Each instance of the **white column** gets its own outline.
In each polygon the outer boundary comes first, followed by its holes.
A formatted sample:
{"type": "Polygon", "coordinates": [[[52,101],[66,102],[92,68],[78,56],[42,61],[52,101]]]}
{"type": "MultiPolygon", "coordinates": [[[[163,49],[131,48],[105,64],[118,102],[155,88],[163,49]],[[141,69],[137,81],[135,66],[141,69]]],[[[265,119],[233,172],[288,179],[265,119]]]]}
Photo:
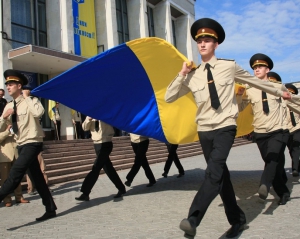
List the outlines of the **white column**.
{"type": "Polygon", "coordinates": [[[160,38],[164,39],[169,42],[172,43],[172,26],[170,8],[170,3],[167,1],[163,1],[161,2],[155,6],[154,11],[154,17],[155,31],[155,35],[160,38]]]}
{"type": "Polygon", "coordinates": [[[53,0],[51,1],[46,1],[46,7],[47,27],[47,44],[49,48],[61,51],[62,49],[62,35],[61,37],[62,32],[61,23],[61,0],[53,0]]]}
{"type": "MultiPolygon", "coordinates": [[[[12,38],[11,29],[11,8],[10,1],[3,1],[3,12],[3,16],[0,17],[0,21],[1,31],[3,32],[0,38],[0,45],[1,43],[0,50],[0,70],[1,76],[3,76],[3,72],[8,69],[12,69],[13,68],[12,63],[8,58],[8,51],[12,49],[11,45],[12,43],[11,41],[3,39],[3,36],[8,38],[10,39],[12,38]]],[[[4,77],[0,77],[0,88],[1,88],[5,90],[5,94],[4,98],[6,98],[9,102],[12,98],[9,95],[6,90],[4,77]]],[[[2,9],[0,9],[0,13],[1,11],[2,9]]],[[[1,2],[0,5],[1,7],[1,2]]]]}
{"type": "Polygon", "coordinates": [[[134,39],[148,36],[147,27],[147,17],[146,13],[147,11],[147,7],[146,0],[131,0],[127,1],[128,20],[129,30],[129,34],[130,40],[134,39]]]}
{"type": "Polygon", "coordinates": [[[188,29],[187,40],[187,55],[188,59],[194,60],[193,61],[197,66],[199,63],[199,53],[198,48],[196,43],[192,37],[190,33],[190,29],[192,25],[195,21],[195,18],[193,16],[189,15],[188,18],[188,26],[187,31],[188,29]]]}
{"type": "Polygon", "coordinates": [[[60,0],[60,15],[61,35],[61,50],[65,52],[72,53],[74,54],[74,35],[73,22],[73,18],[72,1],[70,1],[60,0]]]}
{"type": "Polygon", "coordinates": [[[100,45],[104,45],[104,50],[106,50],[118,45],[117,23],[116,16],[116,12],[115,1],[109,0],[95,0],[95,10],[96,22],[97,42],[98,46],[100,45]]]}

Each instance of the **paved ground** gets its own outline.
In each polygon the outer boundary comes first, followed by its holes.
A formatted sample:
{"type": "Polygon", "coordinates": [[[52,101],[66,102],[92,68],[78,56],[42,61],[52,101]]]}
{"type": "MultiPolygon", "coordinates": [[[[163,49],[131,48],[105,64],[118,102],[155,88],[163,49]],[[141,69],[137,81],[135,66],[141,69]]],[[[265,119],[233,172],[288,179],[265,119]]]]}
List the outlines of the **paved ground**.
{"type": "MultiPolygon", "coordinates": [[[[178,227],[181,220],[187,216],[188,210],[194,196],[204,178],[205,162],[202,155],[181,160],[187,174],[181,178],[176,178],[177,172],[176,168],[173,164],[168,178],[162,178],[163,167],[162,163],[150,165],[157,179],[157,184],[151,188],[144,187],[148,182],[142,170],[138,174],[123,200],[114,201],[113,196],[117,191],[105,175],[101,175],[90,196],[91,200],[87,202],[79,202],[74,199],[78,195],[82,180],[51,186],[54,190],[53,195],[58,208],[58,217],[47,221],[38,223],[34,220],[43,214],[44,210],[39,196],[23,195],[28,199],[32,200],[30,204],[15,205],[10,208],[0,207],[0,238],[98,238],[113,239],[117,238],[140,239],[152,238],[157,239],[170,239],[183,238],[183,233],[178,227]]],[[[299,208],[300,188],[298,178],[291,178],[290,157],[286,154],[286,168],[289,179],[288,185],[292,192],[292,199],[286,206],[279,206],[272,190],[265,205],[258,202],[257,190],[263,164],[255,143],[243,146],[234,147],[231,151],[228,163],[238,202],[246,214],[248,224],[246,230],[237,238],[300,238],[300,212],[299,208]]],[[[197,229],[197,238],[225,238],[225,232],[230,226],[227,221],[219,195],[211,204],[201,224],[197,229]]],[[[118,172],[124,182],[128,170],[118,172]]]]}

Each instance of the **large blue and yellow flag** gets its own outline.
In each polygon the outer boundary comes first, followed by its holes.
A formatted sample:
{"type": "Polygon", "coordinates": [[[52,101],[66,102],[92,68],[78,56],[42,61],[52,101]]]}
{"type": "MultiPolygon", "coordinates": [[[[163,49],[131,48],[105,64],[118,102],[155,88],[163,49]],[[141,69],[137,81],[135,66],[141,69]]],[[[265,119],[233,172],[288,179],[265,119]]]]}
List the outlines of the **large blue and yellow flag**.
{"type": "Polygon", "coordinates": [[[38,96],[58,101],[69,107],[92,117],[103,121],[125,131],[154,138],[161,141],[180,144],[192,142],[198,140],[195,118],[197,108],[191,93],[170,104],[165,102],[164,97],[167,87],[181,69],[183,62],[187,60],[175,47],[164,40],[159,38],[141,38],[120,45],[91,58],[36,88],[32,93],[38,96]]]}
{"type": "Polygon", "coordinates": [[[195,121],[196,107],[191,93],[171,104],[165,102],[164,97],[167,87],[177,74],[186,58],[173,46],[161,38],[141,38],[120,45],[91,58],[36,88],[32,93],[41,97],[57,101],[84,114],[103,121],[125,131],[134,133],[154,138],[163,142],[180,143],[192,142],[198,140],[195,121]]]}

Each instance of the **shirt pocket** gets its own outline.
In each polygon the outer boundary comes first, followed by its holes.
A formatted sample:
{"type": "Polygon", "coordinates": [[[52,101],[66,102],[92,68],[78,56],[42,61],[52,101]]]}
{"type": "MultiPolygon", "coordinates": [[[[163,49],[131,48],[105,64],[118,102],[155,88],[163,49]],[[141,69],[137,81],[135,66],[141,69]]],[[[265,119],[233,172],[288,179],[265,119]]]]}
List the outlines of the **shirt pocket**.
{"type": "Polygon", "coordinates": [[[222,88],[223,87],[229,86],[233,84],[234,81],[230,79],[225,79],[227,80],[218,81],[218,83],[216,84],[220,85],[218,86],[222,88]]]}
{"type": "Polygon", "coordinates": [[[203,84],[198,84],[197,87],[196,87],[193,89],[192,90],[193,95],[196,102],[198,104],[204,101],[206,101],[206,100],[208,96],[205,90],[205,85],[203,84]]]}
{"type": "Polygon", "coordinates": [[[260,99],[256,98],[252,99],[251,98],[251,103],[253,111],[254,114],[260,111],[261,109],[262,111],[262,101],[260,99]]]}
{"type": "Polygon", "coordinates": [[[219,82],[215,83],[217,91],[217,92],[220,102],[224,102],[224,99],[226,102],[226,99],[232,95],[233,85],[234,81],[230,79],[224,79],[226,80],[217,81],[219,82]]]}
{"type": "Polygon", "coordinates": [[[276,96],[272,95],[268,95],[267,97],[268,99],[268,103],[270,111],[273,110],[277,109],[279,106],[281,102],[281,97],[276,96]]]}
{"type": "Polygon", "coordinates": [[[27,109],[23,109],[21,110],[17,110],[17,113],[18,121],[24,121],[24,120],[26,117],[27,113],[27,109]]]}

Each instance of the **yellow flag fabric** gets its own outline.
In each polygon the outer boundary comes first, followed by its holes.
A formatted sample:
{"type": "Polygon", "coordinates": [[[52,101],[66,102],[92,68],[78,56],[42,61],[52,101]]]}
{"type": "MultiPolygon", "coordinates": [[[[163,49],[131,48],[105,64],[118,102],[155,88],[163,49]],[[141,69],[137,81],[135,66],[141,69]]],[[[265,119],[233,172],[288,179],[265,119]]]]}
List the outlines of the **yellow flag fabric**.
{"type": "MultiPolygon", "coordinates": [[[[238,137],[246,135],[252,132],[253,130],[252,121],[253,123],[253,115],[251,106],[250,104],[241,112],[239,112],[239,115],[237,119],[237,132],[236,137],[238,137]]],[[[241,87],[245,88],[245,86],[236,83],[235,86],[235,93],[237,93],[239,87],[241,87]]]]}

